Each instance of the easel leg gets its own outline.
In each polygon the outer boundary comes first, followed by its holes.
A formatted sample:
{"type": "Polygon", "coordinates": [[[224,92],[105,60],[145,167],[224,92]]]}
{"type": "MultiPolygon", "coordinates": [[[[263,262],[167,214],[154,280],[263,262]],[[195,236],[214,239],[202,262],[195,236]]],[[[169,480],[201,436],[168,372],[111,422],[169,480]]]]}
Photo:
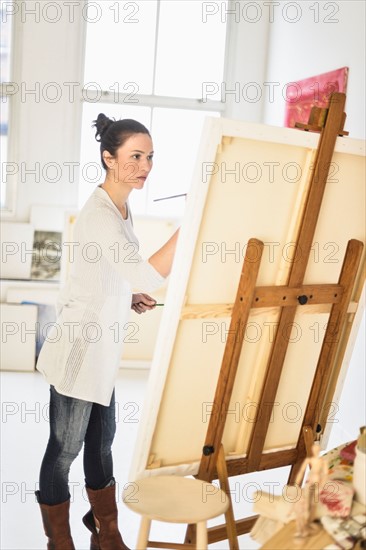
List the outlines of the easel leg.
{"type": "Polygon", "coordinates": [[[315,440],[314,435],[313,429],[309,426],[304,426],[303,429],[303,435],[306,452],[307,457],[311,457],[312,455],[312,444],[313,446],[315,440]]]}
{"type": "MultiPolygon", "coordinates": [[[[306,452],[306,456],[308,457],[312,456],[312,452],[311,448],[314,443],[314,434],[313,430],[311,426],[303,426],[302,434],[304,442],[306,452]]],[[[288,483],[291,484],[295,483],[296,478],[304,459],[302,456],[301,459],[296,461],[292,466],[289,474],[288,483]]]]}
{"type": "Polygon", "coordinates": [[[296,462],[292,467],[289,479],[289,483],[294,483],[302,461],[306,454],[309,455],[305,428],[311,429],[310,426],[316,426],[319,421],[319,408],[323,410],[328,387],[340,347],[340,338],[347,322],[347,313],[348,307],[352,294],[364,247],[363,243],[355,239],[351,239],[348,243],[338,283],[343,288],[342,299],[337,303],[333,304],[328,320],[327,327],[324,337],[312,386],[305,412],[303,430],[297,444],[298,457],[296,462]]]}
{"type": "Polygon", "coordinates": [[[233,510],[231,497],[230,492],[230,488],[228,479],[228,475],[224,451],[223,445],[221,444],[218,454],[217,465],[216,464],[221,489],[225,492],[226,495],[229,500],[229,507],[225,515],[228,539],[229,541],[229,545],[231,550],[239,550],[238,540],[237,537],[235,520],[233,510]]]}

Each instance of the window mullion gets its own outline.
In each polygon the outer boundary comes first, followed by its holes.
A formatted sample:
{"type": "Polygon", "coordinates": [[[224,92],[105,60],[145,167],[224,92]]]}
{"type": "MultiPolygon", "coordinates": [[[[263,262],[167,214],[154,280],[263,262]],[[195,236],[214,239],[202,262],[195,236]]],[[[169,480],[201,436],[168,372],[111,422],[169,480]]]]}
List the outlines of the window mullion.
{"type": "MultiPolygon", "coordinates": [[[[16,162],[18,158],[18,140],[14,138],[18,134],[19,128],[19,99],[15,102],[12,96],[15,96],[18,89],[18,83],[21,82],[20,63],[23,38],[23,26],[19,17],[12,14],[11,26],[10,49],[10,59],[9,82],[1,82],[1,103],[5,97],[9,103],[8,112],[7,153],[7,158],[2,160],[3,163],[11,161],[16,162]]],[[[17,184],[18,174],[8,175],[6,182],[1,182],[5,187],[5,201],[1,208],[1,218],[13,218],[16,212],[17,184]]]]}
{"type": "Polygon", "coordinates": [[[179,109],[187,109],[203,111],[217,111],[221,113],[225,111],[225,106],[223,102],[208,99],[204,101],[201,99],[151,95],[137,94],[132,95],[128,94],[103,91],[102,98],[99,91],[87,89],[83,89],[82,94],[82,98],[85,102],[96,103],[100,101],[108,104],[115,103],[133,106],[161,107],[179,109]]]}
{"type": "Polygon", "coordinates": [[[159,34],[160,14],[160,10],[161,0],[157,0],[156,26],[155,31],[154,53],[153,71],[152,90],[152,94],[153,96],[155,92],[156,72],[157,62],[158,40],[159,34]]]}

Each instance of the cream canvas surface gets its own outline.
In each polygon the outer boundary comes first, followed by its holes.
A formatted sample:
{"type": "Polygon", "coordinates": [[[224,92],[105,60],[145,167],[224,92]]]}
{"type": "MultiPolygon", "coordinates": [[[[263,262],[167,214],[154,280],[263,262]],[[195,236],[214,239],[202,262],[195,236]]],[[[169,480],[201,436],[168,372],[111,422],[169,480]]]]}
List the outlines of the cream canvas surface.
{"type": "MultiPolygon", "coordinates": [[[[222,359],[230,320],[230,305],[234,302],[247,243],[250,238],[260,239],[265,245],[256,286],[285,285],[294,256],[294,245],[303,211],[319,138],[319,134],[223,119],[207,119],[203,133],[176,254],[151,370],[147,394],[130,475],[130,479],[162,473],[185,475],[197,473],[210,415],[222,359]]],[[[365,143],[348,137],[337,140],[306,273],[304,284],[337,283],[348,241],[355,238],[365,243],[365,143]]],[[[288,327],[290,341],[263,452],[294,448],[297,441],[330,310],[328,305],[299,307],[293,325],[288,327]]],[[[260,397],[267,361],[271,351],[280,308],[252,309],[246,331],[223,438],[227,459],[246,456],[256,407],[260,397]]],[[[359,300],[363,283],[360,269],[349,310],[348,321],[356,334],[363,307],[359,300]]],[[[350,337],[338,386],[342,383],[354,338],[350,337]]]]}

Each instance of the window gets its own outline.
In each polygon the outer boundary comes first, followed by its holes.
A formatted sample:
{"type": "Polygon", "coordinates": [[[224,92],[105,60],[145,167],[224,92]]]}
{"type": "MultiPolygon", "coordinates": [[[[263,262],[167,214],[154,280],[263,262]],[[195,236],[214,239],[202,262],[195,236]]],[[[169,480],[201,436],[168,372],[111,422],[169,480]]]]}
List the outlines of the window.
{"type": "Polygon", "coordinates": [[[9,115],[10,97],[6,83],[9,83],[11,76],[11,52],[12,30],[12,18],[5,13],[5,3],[1,0],[1,21],[0,48],[1,66],[0,75],[1,95],[0,112],[1,116],[0,121],[0,147],[1,169],[1,184],[0,205],[2,210],[6,210],[9,205],[10,189],[8,183],[9,178],[8,174],[4,172],[8,156],[9,115]]]}
{"type": "Polygon", "coordinates": [[[102,2],[89,2],[85,15],[87,20],[83,98],[83,111],[79,207],[83,204],[95,186],[103,180],[104,174],[100,166],[99,148],[90,125],[100,112],[114,118],[135,118],[147,126],[151,132],[154,143],[154,167],[144,190],[130,195],[133,213],[164,216],[182,216],[184,209],[184,199],[154,202],[155,198],[187,192],[190,181],[205,116],[220,116],[223,108],[219,95],[210,90],[217,90],[224,77],[226,25],[219,17],[208,17],[205,13],[207,2],[200,0],[176,0],[106,1],[102,2]]]}

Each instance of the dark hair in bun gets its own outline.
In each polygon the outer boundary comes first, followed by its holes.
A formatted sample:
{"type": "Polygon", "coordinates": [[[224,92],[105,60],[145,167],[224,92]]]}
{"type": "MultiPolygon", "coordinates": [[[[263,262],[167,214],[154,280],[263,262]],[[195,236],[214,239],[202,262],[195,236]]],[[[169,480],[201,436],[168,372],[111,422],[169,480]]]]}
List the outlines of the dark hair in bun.
{"type": "Polygon", "coordinates": [[[135,134],[140,133],[146,134],[150,136],[148,129],[144,125],[133,119],[127,119],[117,120],[108,118],[105,114],[100,113],[92,126],[96,128],[95,138],[100,144],[101,162],[104,169],[108,169],[103,158],[103,153],[106,149],[114,158],[116,155],[117,149],[123,145],[128,138],[135,134]]]}

